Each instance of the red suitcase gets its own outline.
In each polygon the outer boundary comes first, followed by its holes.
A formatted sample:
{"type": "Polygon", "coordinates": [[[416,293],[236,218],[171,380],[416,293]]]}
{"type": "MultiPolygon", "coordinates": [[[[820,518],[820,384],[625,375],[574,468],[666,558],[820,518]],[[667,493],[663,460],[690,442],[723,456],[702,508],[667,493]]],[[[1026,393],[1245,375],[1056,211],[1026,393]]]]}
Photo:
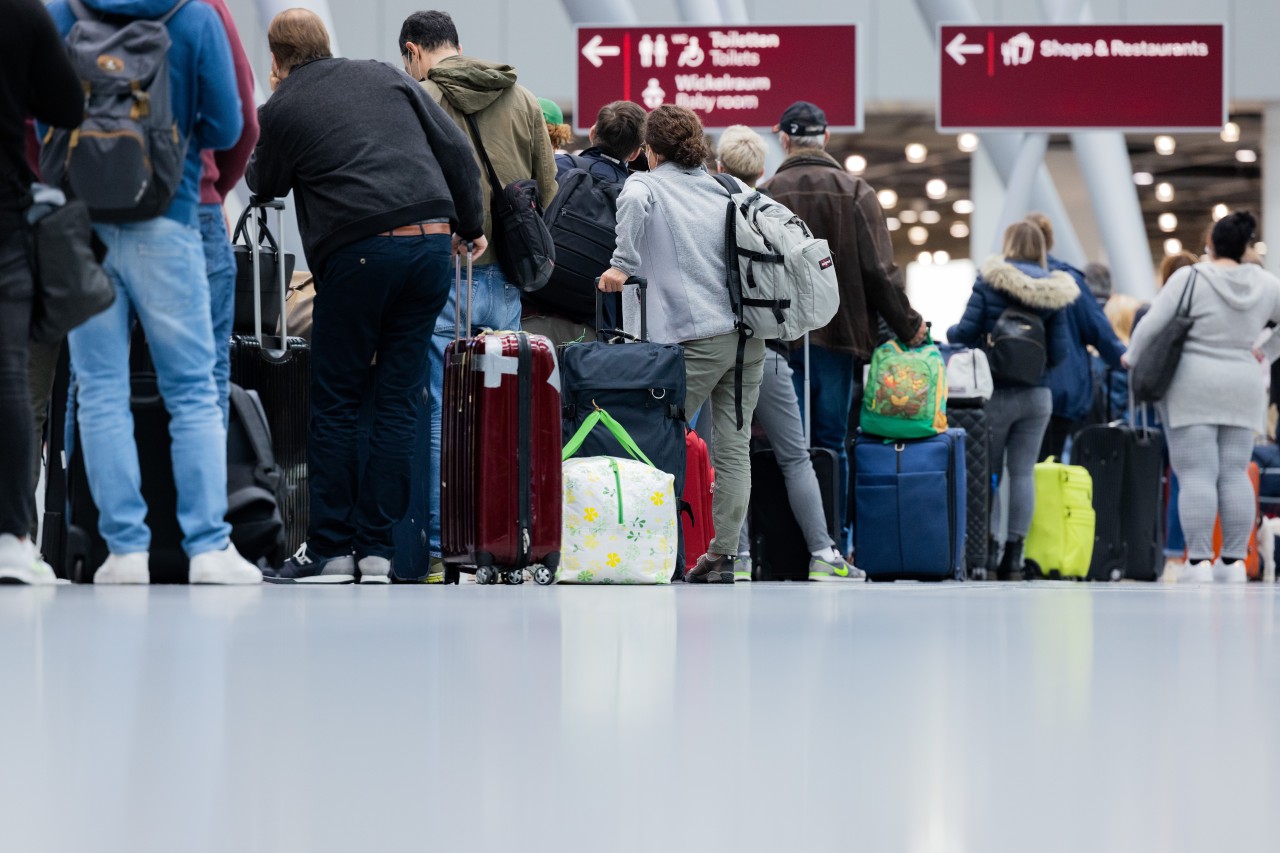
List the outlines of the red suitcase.
{"type": "MultiPolygon", "coordinates": [[[[475,571],[477,583],[521,583],[526,566],[540,585],[553,583],[560,556],[562,505],[562,445],[558,365],[549,339],[520,332],[486,332],[463,339],[460,323],[445,353],[441,466],[442,556],[450,568],[449,580],[456,580],[458,570],[475,571]]],[[[467,265],[467,331],[471,330],[471,268],[467,265]]],[[[456,264],[457,305],[461,308],[461,263],[456,264]]]]}
{"type": "Polygon", "coordinates": [[[692,569],[703,554],[707,553],[710,543],[714,538],[713,500],[714,472],[711,465],[709,451],[705,441],[692,429],[688,429],[686,436],[686,472],[683,500],[689,507],[689,512],[681,514],[684,541],[685,569],[692,569]]]}

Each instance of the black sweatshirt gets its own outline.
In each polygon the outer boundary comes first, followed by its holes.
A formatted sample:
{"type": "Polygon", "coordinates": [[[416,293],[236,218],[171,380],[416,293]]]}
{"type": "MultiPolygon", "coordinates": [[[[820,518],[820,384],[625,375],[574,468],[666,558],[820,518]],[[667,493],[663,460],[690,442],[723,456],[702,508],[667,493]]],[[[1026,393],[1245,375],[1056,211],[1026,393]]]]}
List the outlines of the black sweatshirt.
{"type": "Polygon", "coordinates": [[[79,81],[69,61],[64,44],[40,0],[0,0],[0,90],[0,242],[20,226],[20,211],[34,176],[26,162],[24,146],[24,121],[32,114],[44,123],[63,128],[73,128],[81,123],[83,111],[83,97],[79,81]]]}
{"type": "Polygon", "coordinates": [[[408,75],[381,62],[330,58],[295,67],[259,111],[261,134],[245,178],[255,195],[282,197],[293,189],[301,234],[310,270],[320,277],[327,255],[347,244],[404,225],[431,219],[448,219],[459,236],[471,240],[483,234],[483,209],[478,170],[469,141],[447,115],[408,75]]]}

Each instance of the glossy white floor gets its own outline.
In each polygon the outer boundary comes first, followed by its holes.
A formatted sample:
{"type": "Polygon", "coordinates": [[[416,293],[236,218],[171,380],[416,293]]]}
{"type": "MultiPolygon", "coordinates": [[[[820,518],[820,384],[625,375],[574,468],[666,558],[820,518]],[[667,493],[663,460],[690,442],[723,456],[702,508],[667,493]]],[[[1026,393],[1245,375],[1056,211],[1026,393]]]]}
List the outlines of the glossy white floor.
{"type": "Polygon", "coordinates": [[[0,851],[534,851],[1066,851],[1275,851],[1280,834],[1280,591],[1274,586],[1198,588],[1131,585],[855,585],[642,588],[0,589],[0,851]]]}

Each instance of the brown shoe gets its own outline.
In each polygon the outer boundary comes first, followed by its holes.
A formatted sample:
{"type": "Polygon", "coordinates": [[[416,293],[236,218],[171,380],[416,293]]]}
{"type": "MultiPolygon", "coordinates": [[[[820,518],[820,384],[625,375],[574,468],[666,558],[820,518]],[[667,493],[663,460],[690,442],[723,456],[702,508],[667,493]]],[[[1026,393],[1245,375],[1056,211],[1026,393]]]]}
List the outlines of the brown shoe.
{"type": "Polygon", "coordinates": [[[735,558],[725,555],[713,560],[706,553],[699,558],[694,568],[686,572],[685,583],[710,584],[734,584],[734,568],[735,558]]]}

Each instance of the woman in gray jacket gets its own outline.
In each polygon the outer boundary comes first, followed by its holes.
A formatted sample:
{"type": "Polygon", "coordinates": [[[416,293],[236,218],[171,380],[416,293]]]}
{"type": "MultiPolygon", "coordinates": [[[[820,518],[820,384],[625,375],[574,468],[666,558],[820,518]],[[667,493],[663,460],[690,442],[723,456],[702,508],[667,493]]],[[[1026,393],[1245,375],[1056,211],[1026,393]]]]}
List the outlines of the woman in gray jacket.
{"type": "MultiPolygon", "coordinates": [[[[739,339],[726,285],[724,224],[728,194],[704,167],[711,153],[701,123],[693,111],[665,104],[652,112],[647,120],[644,151],[651,171],[630,176],[617,200],[616,249],[609,269],[600,279],[600,290],[619,293],[630,276],[641,275],[649,281],[649,333],[654,342],[683,344],[687,378],[685,412],[696,412],[709,397],[712,402],[715,439],[712,453],[716,476],[713,516],[716,537],[685,579],[692,583],[733,583],[738,540],[750,497],[749,431],[761,381],[765,347],[763,340],[747,340],[743,363],[741,405],[743,428],[737,429],[735,379],[739,339]]],[[[635,301],[624,300],[624,317],[631,318],[635,301]]]]}
{"type": "Polygon", "coordinates": [[[1173,468],[1181,486],[1179,513],[1188,548],[1188,560],[1179,570],[1179,582],[1246,581],[1245,559],[1257,505],[1247,472],[1256,433],[1265,430],[1266,391],[1262,369],[1251,347],[1269,321],[1280,322],[1280,280],[1253,264],[1241,264],[1241,259],[1256,237],[1256,219],[1247,212],[1236,212],[1220,220],[1213,228],[1208,261],[1178,271],[1170,278],[1135,331],[1126,359],[1130,366],[1138,364],[1151,341],[1169,324],[1187,290],[1193,322],[1171,385],[1160,407],[1173,468]],[[1215,572],[1213,538],[1215,521],[1220,513],[1223,533],[1222,561],[1215,572]]]}

